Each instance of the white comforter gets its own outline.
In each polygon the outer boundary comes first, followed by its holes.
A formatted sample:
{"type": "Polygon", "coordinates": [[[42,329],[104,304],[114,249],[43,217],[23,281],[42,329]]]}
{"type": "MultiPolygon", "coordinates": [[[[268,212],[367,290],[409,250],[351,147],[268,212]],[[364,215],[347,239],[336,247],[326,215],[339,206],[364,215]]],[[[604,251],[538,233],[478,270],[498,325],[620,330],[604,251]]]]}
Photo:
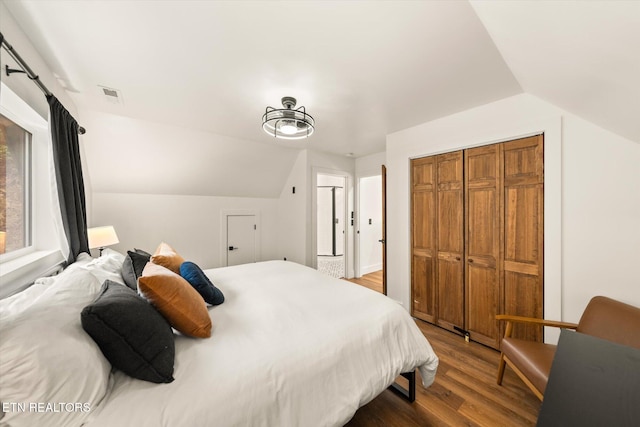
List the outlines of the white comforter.
{"type": "Polygon", "coordinates": [[[224,292],[226,302],[209,310],[213,323],[212,338],[202,340],[180,336],[176,338],[175,382],[160,385],[132,379],[119,372],[115,373],[111,390],[96,410],[87,426],[179,427],[184,426],[265,426],[284,427],[341,426],[349,420],[358,408],[371,400],[391,384],[400,373],[419,368],[424,387],[433,382],[438,363],[438,358],[407,312],[395,302],[385,296],[345,281],[331,278],[307,267],[285,261],[270,261],[205,271],[214,283],[224,292]]]}

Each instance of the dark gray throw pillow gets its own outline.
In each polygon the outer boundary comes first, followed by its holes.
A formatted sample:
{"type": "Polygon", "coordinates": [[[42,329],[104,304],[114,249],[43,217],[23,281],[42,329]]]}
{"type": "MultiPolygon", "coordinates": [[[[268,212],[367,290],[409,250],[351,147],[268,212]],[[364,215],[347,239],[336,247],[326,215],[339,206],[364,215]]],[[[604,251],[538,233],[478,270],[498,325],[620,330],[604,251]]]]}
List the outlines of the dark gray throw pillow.
{"type": "Polygon", "coordinates": [[[106,280],[98,297],[93,303],[85,307],[81,314],[81,322],[84,330],[92,337],[112,366],[135,378],[156,383],[168,383],[173,381],[173,375],[175,352],[174,336],[170,325],[154,307],[132,290],[118,283],[106,280]]]}
{"type": "Polygon", "coordinates": [[[150,258],[153,255],[143,250],[138,248],[134,248],[134,252],[135,252],[141,255],[144,255],[150,258]]]}
{"type": "Polygon", "coordinates": [[[135,291],[137,291],[137,280],[141,275],[146,263],[150,261],[151,254],[139,249],[134,249],[134,251],[127,251],[127,255],[124,260],[122,267],[122,276],[124,281],[129,287],[135,291]]]}
{"type": "Polygon", "coordinates": [[[220,289],[216,288],[198,265],[189,261],[184,261],[180,267],[180,275],[191,284],[194,289],[199,293],[208,304],[213,305],[218,305],[224,303],[224,296],[220,289]]]}

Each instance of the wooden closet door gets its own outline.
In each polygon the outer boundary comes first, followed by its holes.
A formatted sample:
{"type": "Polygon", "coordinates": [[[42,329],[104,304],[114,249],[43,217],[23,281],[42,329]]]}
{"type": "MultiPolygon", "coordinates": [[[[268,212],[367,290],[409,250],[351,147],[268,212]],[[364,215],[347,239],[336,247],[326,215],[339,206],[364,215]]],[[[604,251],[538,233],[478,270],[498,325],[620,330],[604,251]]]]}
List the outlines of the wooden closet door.
{"type": "Polygon", "coordinates": [[[455,326],[462,328],[464,324],[464,282],[463,278],[464,226],[463,170],[463,151],[452,152],[436,156],[437,201],[437,248],[436,289],[437,313],[436,324],[451,330],[455,326]]]}
{"type": "Polygon", "coordinates": [[[466,211],[465,244],[465,300],[466,328],[473,340],[495,348],[499,347],[499,325],[495,318],[496,314],[502,313],[500,277],[501,263],[500,244],[501,236],[500,231],[501,219],[500,214],[502,181],[500,164],[502,144],[495,144],[486,146],[465,150],[465,205],[466,211]]]}
{"type": "Polygon", "coordinates": [[[436,210],[436,184],[435,177],[436,166],[434,156],[411,160],[411,245],[412,249],[411,284],[412,316],[431,322],[435,322],[435,288],[436,266],[435,262],[436,252],[436,224],[435,220],[436,210]]]}
{"type": "MultiPolygon", "coordinates": [[[[504,186],[504,301],[506,314],[543,318],[543,141],[543,136],[539,135],[504,143],[503,162],[504,186]]],[[[542,327],[530,325],[514,325],[513,336],[524,339],[542,341],[542,327]]]]}

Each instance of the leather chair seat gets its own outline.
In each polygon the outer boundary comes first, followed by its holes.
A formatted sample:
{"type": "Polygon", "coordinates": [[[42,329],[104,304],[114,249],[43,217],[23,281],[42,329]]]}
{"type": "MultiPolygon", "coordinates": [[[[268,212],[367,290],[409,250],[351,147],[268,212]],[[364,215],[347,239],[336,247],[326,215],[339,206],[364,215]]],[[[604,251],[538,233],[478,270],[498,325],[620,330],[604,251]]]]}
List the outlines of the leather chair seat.
{"type": "Polygon", "coordinates": [[[502,339],[501,350],[505,356],[517,366],[520,370],[542,394],[544,393],[556,350],[556,346],[554,345],[535,342],[512,338],[511,337],[502,339]]]}
{"type": "Polygon", "coordinates": [[[509,315],[497,315],[496,319],[507,321],[505,332],[501,345],[502,352],[498,368],[497,383],[501,385],[507,363],[514,370],[540,400],[543,400],[545,391],[556,350],[556,345],[540,343],[512,338],[513,323],[525,323],[570,329],[575,329],[577,332],[625,346],[640,348],[640,308],[636,307],[602,296],[595,296],[589,303],[585,309],[578,324],[572,323],[509,315]]]}

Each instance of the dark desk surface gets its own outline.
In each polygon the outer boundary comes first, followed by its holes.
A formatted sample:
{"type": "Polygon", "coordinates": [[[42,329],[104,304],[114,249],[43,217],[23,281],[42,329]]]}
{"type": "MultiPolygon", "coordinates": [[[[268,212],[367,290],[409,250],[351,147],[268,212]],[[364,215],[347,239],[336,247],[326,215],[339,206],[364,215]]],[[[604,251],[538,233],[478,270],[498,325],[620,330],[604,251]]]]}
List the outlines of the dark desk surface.
{"type": "Polygon", "coordinates": [[[553,363],[540,412],[537,425],[542,427],[559,426],[631,426],[636,427],[640,426],[640,350],[572,331],[563,330],[558,343],[558,347],[553,363]]]}

